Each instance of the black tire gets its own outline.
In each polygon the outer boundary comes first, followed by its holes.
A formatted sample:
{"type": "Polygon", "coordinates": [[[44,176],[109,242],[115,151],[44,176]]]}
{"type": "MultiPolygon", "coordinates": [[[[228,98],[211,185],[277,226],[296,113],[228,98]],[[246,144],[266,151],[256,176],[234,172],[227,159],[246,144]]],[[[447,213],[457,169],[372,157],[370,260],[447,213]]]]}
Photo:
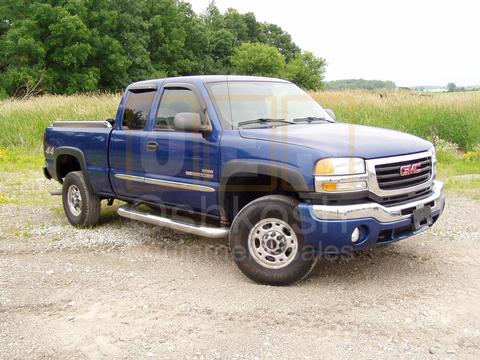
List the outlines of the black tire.
{"type": "Polygon", "coordinates": [[[98,223],[100,216],[101,202],[100,198],[91,193],[90,189],[87,184],[81,171],[77,171],[68,173],[64,180],[62,192],[63,204],[64,211],[70,224],[80,227],[86,227],[95,225],[98,223]],[[79,193],[79,197],[74,195],[79,193]],[[72,200],[73,196],[76,200],[72,200]]]}
{"type": "Polygon", "coordinates": [[[299,224],[297,207],[298,203],[295,199],[281,195],[270,195],[256,199],[244,207],[237,215],[232,224],[229,239],[230,250],[237,265],[244,274],[257,283],[277,286],[294,284],[307,277],[315,265],[317,258],[316,253],[312,246],[304,244],[302,233],[299,224]],[[280,254],[278,258],[268,255],[276,249],[281,252],[286,248],[286,252],[280,254]],[[276,240],[286,234],[283,241],[277,242],[276,240]],[[291,250],[294,246],[294,239],[297,243],[296,250],[291,250]],[[275,241],[270,248],[271,235],[275,241]],[[286,229],[283,224],[289,224],[286,229]],[[291,258],[287,256],[289,250],[291,258]],[[276,223],[275,218],[281,222],[276,223]],[[289,234],[292,229],[294,234],[289,234]]]}

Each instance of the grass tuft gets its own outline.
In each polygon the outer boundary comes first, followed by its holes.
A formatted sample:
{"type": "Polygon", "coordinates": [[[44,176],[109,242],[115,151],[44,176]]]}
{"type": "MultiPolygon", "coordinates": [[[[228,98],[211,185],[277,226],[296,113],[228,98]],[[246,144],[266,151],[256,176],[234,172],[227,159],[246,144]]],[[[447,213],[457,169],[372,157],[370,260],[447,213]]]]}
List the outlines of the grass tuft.
{"type": "Polygon", "coordinates": [[[7,196],[2,194],[0,194],[0,205],[11,204],[9,203],[14,203],[14,200],[7,196]]]}
{"type": "Polygon", "coordinates": [[[40,170],[43,165],[44,161],[42,152],[40,148],[34,149],[30,151],[24,148],[0,149],[0,171],[23,170],[40,170]]]}

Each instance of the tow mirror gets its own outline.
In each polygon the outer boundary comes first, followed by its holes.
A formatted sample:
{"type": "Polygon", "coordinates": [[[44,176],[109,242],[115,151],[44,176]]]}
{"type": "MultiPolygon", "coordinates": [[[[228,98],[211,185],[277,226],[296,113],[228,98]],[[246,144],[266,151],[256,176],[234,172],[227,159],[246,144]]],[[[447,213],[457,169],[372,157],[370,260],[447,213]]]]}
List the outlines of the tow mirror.
{"type": "Polygon", "coordinates": [[[333,110],[329,109],[325,109],[325,110],[330,117],[334,120],[336,121],[336,116],[333,110]]]}

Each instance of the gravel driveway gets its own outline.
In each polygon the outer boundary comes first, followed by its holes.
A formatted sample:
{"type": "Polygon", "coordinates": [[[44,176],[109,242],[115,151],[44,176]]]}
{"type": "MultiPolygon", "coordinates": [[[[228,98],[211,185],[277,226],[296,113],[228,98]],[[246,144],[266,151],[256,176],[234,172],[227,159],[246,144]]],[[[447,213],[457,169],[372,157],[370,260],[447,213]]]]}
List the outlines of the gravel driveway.
{"type": "Polygon", "coordinates": [[[47,195],[56,185],[43,179],[39,173],[14,173],[1,175],[0,190],[5,202],[0,207],[0,358],[74,358],[303,359],[382,359],[386,358],[413,359],[480,359],[480,202],[449,194],[446,212],[437,225],[426,233],[390,246],[343,257],[322,257],[308,280],[296,286],[279,288],[254,284],[242,275],[228,255],[226,241],[203,239],[119,218],[112,208],[104,207],[103,225],[80,231],[68,225],[61,209],[61,198],[47,195]]]}

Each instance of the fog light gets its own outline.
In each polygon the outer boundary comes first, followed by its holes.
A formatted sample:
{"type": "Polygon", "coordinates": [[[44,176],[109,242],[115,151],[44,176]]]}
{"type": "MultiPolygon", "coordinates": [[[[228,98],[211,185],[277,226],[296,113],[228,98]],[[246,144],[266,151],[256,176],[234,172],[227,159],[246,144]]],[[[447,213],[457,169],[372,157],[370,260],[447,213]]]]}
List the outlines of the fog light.
{"type": "Polygon", "coordinates": [[[360,231],[358,227],[356,227],[353,231],[351,236],[351,240],[354,244],[355,243],[359,240],[361,232],[360,231]]]}

